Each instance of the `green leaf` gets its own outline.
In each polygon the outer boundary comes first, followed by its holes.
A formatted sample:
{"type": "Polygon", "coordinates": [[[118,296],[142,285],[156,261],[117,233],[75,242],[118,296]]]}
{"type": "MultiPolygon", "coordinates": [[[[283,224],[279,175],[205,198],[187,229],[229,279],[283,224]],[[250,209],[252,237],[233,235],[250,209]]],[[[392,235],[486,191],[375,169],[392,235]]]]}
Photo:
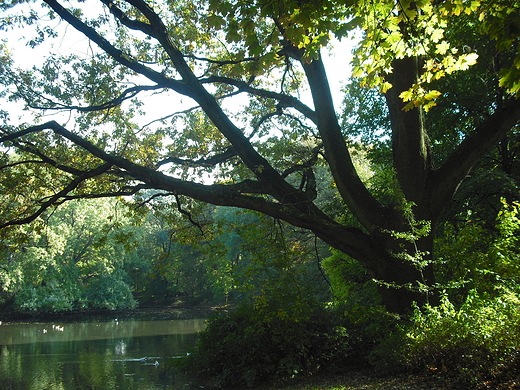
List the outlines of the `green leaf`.
{"type": "Polygon", "coordinates": [[[218,15],[210,15],[207,19],[208,27],[217,29],[221,29],[222,27],[226,25],[225,19],[218,15]]]}

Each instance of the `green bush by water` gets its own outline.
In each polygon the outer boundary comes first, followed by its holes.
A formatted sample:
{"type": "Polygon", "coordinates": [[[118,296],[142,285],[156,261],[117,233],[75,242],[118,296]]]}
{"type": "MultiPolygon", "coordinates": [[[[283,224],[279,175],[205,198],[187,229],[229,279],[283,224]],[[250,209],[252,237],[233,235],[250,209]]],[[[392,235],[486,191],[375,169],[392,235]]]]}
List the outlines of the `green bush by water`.
{"type": "Polygon", "coordinates": [[[320,371],[345,366],[352,350],[346,328],[337,325],[333,311],[314,308],[305,311],[289,309],[285,311],[269,312],[262,311],[250,304],[243,304],[237,310],[227,314],[214,316],[209,320],[207,329],[201,333],[198,348],[184,363],[199,374],[208,377],[216,387],[224,388],[251,387],[264,382],[282,381],[302,374],[311,375],[320,371]]]}

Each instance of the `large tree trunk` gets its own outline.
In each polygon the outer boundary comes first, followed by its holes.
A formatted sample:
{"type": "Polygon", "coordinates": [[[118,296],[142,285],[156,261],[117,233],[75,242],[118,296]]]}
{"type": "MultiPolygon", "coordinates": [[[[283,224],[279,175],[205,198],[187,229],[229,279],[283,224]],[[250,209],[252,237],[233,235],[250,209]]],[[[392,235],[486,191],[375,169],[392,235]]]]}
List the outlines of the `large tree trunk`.
{"type": "Polygon", "coordinates": [[[438,301],[435,293],[432,289],[431,281],[425,279],[428,277],[433,277],[433,269],[432,264],[421,270],[409,263],[405,263],[400,259],[388,258],[383,260],[387,266],[386,273],[379,278],[379,291],[382,299],[382,303],[389,312],[400,314],[405,314],[411,311],[415,302],[419,307],[427,303],[432,304],[438,301]],[[417,282],[422,280],[427,283],[419,286],[417,282]],[[426,288],[429,290],[422,290],[426,288]]]}
{"type": "MultiPolygon", "coordinates": [[[[427,303],[434,304],[438,302],[438,297],[435,287],[434,267],[432,262],[433,242],[433,235],[431,230],[427,236],[418,237],[414,242],[409,239],[397,238],[392,231],[384,230],[373,234],[358,241],[359,246],[364,249],[352,247],[351,240],[330,242],[333,246],[361,263],[378,285],[383,304],[388,311],[399,314],[409,313],[415,303],[420,306],[427,303]]],[[[404,233],[407,231],[402,228],[394,231],[404,233]]],[[[324,240],[329,241],[327,236],[324,240]]]]}
{"type": "Polygon", "coordinates": [[[431,256],[433,249],[432,233],[413,242],[406,242],[390,237],[381,240],[384,246],[383,253],[377,262],[378,266],[373,272],[375,278],[380,284],[379,288],[384,306],[391,312],[403,314],[410,311],[414,302],[420,306],[429,303],[437,303],[435,287],[434,269],[431,256]]]}

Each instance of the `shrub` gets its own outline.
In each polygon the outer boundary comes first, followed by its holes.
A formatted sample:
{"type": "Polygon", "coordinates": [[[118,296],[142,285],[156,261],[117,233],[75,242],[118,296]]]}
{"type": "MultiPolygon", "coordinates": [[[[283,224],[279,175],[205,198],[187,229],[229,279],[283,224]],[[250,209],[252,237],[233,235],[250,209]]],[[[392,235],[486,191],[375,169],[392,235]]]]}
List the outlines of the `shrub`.
{"type": "Polygon", "coordinates": [[[251,387],[265,381],[279,381],[297,376],[302,373],[312,374],[322,370],[345,365],[350,349],[348,342],[349,338],[345,328],[336,325],[334,313],[328,310],[311,308],[304,314],[300,309],[295,312],[291,309],[265,312],[252,305],[243,303],[235,311],[222,315],[217,315],[209,319],[207,329],[201,333],[197,350],[184,361],[184,366],[211,380],[214,386],[222,388],[242,387],[251,387]]]}
{"type": "Polygon", "coordinates": [[[462,306],[457,309],[445,296],[438,307],[427,307],[423,310],[416,309],[409,325],[402,327],[403,344],[401,350],[403,362],[411,369],[424,369],[452,376],[459,380],[465,385],[474,385],[478,382],[511,379],[520,374],[520,293],[501,287],[501,294],[492,298],[479,296],[475,291],[471,292],[462,306]]]}

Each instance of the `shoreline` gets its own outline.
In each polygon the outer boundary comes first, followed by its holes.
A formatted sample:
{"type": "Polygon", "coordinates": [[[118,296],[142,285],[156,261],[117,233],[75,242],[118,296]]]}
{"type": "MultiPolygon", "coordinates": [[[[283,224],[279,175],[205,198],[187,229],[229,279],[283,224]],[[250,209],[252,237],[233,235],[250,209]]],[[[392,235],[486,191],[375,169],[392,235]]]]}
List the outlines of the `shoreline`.
{"type": "Polygon", "coordinates": [[[39,312],[31,313],[20,313],[16,312],[0,313],[0,324],[35,323],[43,323],[60,321],[65,323],[84,321],[101,321],[110,320],[114,318],[129,319],[152,320],[168,320],[202,318],[206,318],[216,312],[231,310],[230,306],[193,306],[181,304],[175,304],[171,305],[144,306],[131,309],[119,309],[113,310],[107,309],[77,310],[43,313],[39,312]]]}

